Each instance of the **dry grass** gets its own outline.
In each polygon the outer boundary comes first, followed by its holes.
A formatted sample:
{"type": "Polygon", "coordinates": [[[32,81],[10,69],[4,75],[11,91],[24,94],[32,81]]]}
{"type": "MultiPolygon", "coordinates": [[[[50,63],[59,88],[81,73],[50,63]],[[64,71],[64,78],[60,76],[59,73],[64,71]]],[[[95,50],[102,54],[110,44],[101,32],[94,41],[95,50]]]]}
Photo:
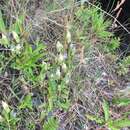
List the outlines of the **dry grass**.
{"type": "MultiPolygon", "coordinates": [[[[71,105],[67,111],[55,110],[52,115],[56,116],[60,121],[60,128],[57,130],[90,130],[90,128],[95,129],[101,127],[87,119],[85,115],[89,113],[96,115],[102,115],[102,104],[103,98],[111,102],[114,95],[115,90],[122,88],[123,82],[116,72],[117,60],[121,57],[115,56],[113,59],[114,54],[106,54],[99,46],[100,43],[101,47],[104,41],[100,38],[96,37],[91,30],[90,26],[90,32],[87,32],[86,36],[88,41],[84,44],[85,43],[80,42],[77,36],[75,30],[71,30],[72,36],[72,44],[76,51],[73,62],[74,68],[72,72],[70,81],[68,87],[70,88],[69,97],[70,95],[71,105]]],[[[36,0],[27,0],[26,2],[19,0],[10,0],[1,7],[8,19],[7,23],[11,25],[15,18],[16,19],[21,12],[26,13],[27,21],[33,25],[31,27],[26,25],[29,32],[27,39],[29,41],[34,42],[39,39],[46,43],[48,51],[52,55],[56,55],[56,45],[57,41],[63,42],[63,46],[66,47],[66,52],[71,45],[66,45],[66,34],[69,26],[72,26],[78,24],[75,28],[79,28],[83,25],[75,18],[75,11],[79,9],[79,3],[74,4],[73,1],[66,1],[66,3],[56,0],[52,1],[36,0]],[[56,4],[52,11],[50,6],[49,10],[48,7],[51,2],[56,4]]],[[[3,100],[9,102],[9,105],[14,109],[27,93],[35,93],[33,99],[34,101],[37,96],[40,103],[44,102],[41,100],[47,100],[45,95],[42,92],[47,85],[43,84],[39,87],[33,88],[28,82],[24,82],[22,79],[14,80],[19,74],[10,72],[12,74],[6,76],[6,74],[0,76],[0,100],[3,100]]],[[[42,122],[39,116],[42,112],[41,108],[37,108],[37,109],[30,112],[27,110],[19,112],[18,113],[21,117],[22,121],[17,128],[22,130],[26,129],[24,125],[25,121],[31,122],[31,121],[35,122],[37,129],[41,129],[42,122]]],[[[94,4],[88,1],[88,6],[97,8],[101,11],[106,15],[110,17],[121,27],[128,33],[130,33],[117,19],[110,14],[104,11],[94,4]]],[[[107,40],[104,42],[108,42],[108,38],[107,40]]]]}

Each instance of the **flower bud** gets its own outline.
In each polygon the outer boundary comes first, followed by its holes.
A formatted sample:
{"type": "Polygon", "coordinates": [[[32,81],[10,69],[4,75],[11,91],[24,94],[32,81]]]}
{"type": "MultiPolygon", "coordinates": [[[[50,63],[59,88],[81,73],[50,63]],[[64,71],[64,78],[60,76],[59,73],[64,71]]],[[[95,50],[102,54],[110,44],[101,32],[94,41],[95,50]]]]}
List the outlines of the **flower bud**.
{"type": "Polygon", "coordinates": [[[63,71],[66,72],[67,68],[66,64],[64,63],[63,62],[62,67],[63,71]]]}
{"type": "Polygon", "coordinates": [[[54,74],[51,74],[50,77],[53,78],[54,78],[54,74]]]}
{"type": "Polygon", "coordinates": [[[0,44],[7,45],[9,45],[9,42],[7,37],[5,36],[7,35],[2,34],[1,38],[0,39],[0,44]]]}
{"type": "Polygon", "coordinates": [[[20,44],[15,45],[17,46],[12,45],[11,47],[11,51],[15,53],[20,54],[20,51],[22,47],[20,44]]]}
{"type": "Polygon", "coordinates": [[[59,63],[63,62],[64,58],[65,57],[61,54],[60,53],[58,57],[58,61],[59,63]]]}
{"type": "Polygon", "coordinates": [[[71,73],[69,72],[68,72],[65,77],[65,82],[67,85],[70,81],[71,77],[71,73]]]}
{"type": "Polygon", "coordinates": [[[67,37],[67,42],[70,43],[71,41],[71,34],[69,30],[67,32],[66,39],[67,37]]]}
{"type": "Polygon", "coordinates": [[[10,109],[7,103],[3,101],[2,100],[2,105],[4,110],[5,110],[6,113],[9,113],[10,111],[10,109]]]}
{"type": "Polygon", "coordinates": [[[56,72],[56,75],[59,79],[61,75],[61,73],[59,67],[56,72]]]}
{"type": "Polygon", "coordinates": [[[19,43],[16,47],[16,51],[20,51],[20,50],[22,47],[19,43]]]}
{"type": "Polygon", "coordinates": [[[20,40],[18,35],[14,30],[12,33],[14,39],[18,44],[20,41],[20,40]]]}
{"type": "Polygon", "coordinates": [[[48,68],[48,64],[46,62],[42,61],[42,63],[44,67],[45,70],[49,69],[48,68]]]}
{"type": "Polygon", "coordinates": [[[57,51],[60,52],[63,50],[63,45],[58,41],[56,45],[57,51]]]}

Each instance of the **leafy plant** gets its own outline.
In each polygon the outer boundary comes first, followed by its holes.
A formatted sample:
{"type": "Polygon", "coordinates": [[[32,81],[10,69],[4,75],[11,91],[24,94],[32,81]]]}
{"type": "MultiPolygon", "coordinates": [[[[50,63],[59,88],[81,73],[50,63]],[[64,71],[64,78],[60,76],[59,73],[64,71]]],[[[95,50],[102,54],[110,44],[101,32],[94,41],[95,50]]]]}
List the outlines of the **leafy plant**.
{"type": "Polygon", "coordinates": [[[3,19],[1,9],[0,12],[0,32],[4,33],[6,30],[5,24],[3,19]]]}
{"type": "Polygon", "coordinates": [[[69,92],[68,81],[70,77],[70,75],[72,68],[72,61],[73,60],[69,60],[69,58],[71,59],[73,57],[70,52],[69,54],[68,52],[68,56],[66,60],[65,60],[63,56],[64,50],[62,44],[58,42],[57,45],[57,52],[58,50],[60,54],[60,58],[57,59],[58,55],[55,60],[55,63],[51,66],[50,67],[49,74],[50,72],[50,77],[48,81],[48,98],[49,104],[48,111],[52,111],[55,108],[60,108],[64,110],[67,110],[70,104],[69,97],[69,92]]]}
{"type": "Polygon", "coordinates": [[[99,10],[99,8],[92,7],[88,5],[87,7],[82,6],[77,10],[75,14],[76,16],[76,21],[75,19],[72,28],[73,30],[71,30],[74,38],[76,35],[75,40],[79,42],[85,46],[87,46],[86,49],[89,46],[93,47],[96,46],[102,52],[106,54],[106,53],[115,54],[116,52],[115,50],[119,48],[120,44],[120,39],[115,37],[114,37],[113,33],[108,31],[109,28],[111,24],[111,21],[107,19],[106,21],[103,12],[99,10]],[[73,34],[73,32],[74,32],[76,33],[73,34]],[[73,31],[74,29],[76,31],[73,31]]]}
{"type": "Polygon", "coordinates": [[[25,31],[24,27],[23,27],[25,19],[25,15],[24,14],[19,16],[15,21],[14,24],[13,24],[8,27],[5,25],[4,20],[2,16],[1,10],[0,13],[0,34],[1,32],[0,44],[6,46],[4,47],[10,46],[10,42],[12,43],[14,38],[14,41],[15,39],[18,44],[20,40],[19,41],[19,36],[22,36],[26,31],[27,33],[27,30],[25,31]],[[12,33],[13,39],[10,39],[12,40],[10,41],[10,40],[9,35],[8,37],[9,33],[12,33]]]}
{"type": "Polygon", "coordinates": [[[109,106],[107,101],[106,103],[105,99],[102,107],[103,107],[105,122],[106,121],[107,122],[108,121],[110,116],[109,113],[109,106]]]}
{"type": "Polygon", "coordinates": [[[107,31],[107,30],[110,25],[110,21],[106,20],[105,22],[104,18],[104,14],[98,9],[93,7],[86,7],[88,8],[81,7],[76,13],[77,19],[79,19],[82,23],[82,25],[83,23],[82,28],[83,26],[81,34],[85,35],[85,33],[86,35],[85,30],[91,32],[89,31],[93,31],[90,33],[93,33],[94,36],[94,34],[97,35],[97,37],[105,40],[109,38],[109,37],[113,35],[111,32],[107,31]]]}
{"type": "Polygon", "coordinates": [[[100,118],[99,116],[87,115],[87,117],[89,120],[96,121],[96,123],[107,126],[109,128],[112,130],[120,130],[122,128],[130,126],[130,120],[126,117],[120,119],[116,119],[116,120],[111,119],[110,115],[108,102],[107,102],[104,100],[102,107],[103,107],[104,117],[100,118]]]}
{"type": "Polygon", "coordinates": [[[104,39],[108,38],[113,35],[112,34],[112,32],[111,34],[108,30],[107,32],[107,29],[110,25],[110,21],[106,20],[105,22],[104,18],[104,14],[102,12],[98,12],[100,11],[96,8],[91,8],[90,13],[90,14],[92,21],[92,26],[93,32],[95,32],[98,37],[104,39]]]}
{"type": "Polygon", "coordinates": [[[58,120],[53,117],[52,117],[50,118],[49,118],[47,122],[46,121],[43,127],[44,130],[57,130],[59,122],[58,124],[58,120]]]}
{"type": "Polygon", "coordinates": [[[23,14],[19,16],[16,20],[14,24],[10,25],[9,29],[10,33],[12,30],[16,32],[17,34],[21,34],[24,33],[24,24],[25,18],[25,14],[23,14]]]}
{"type": "Polygon", "coordinates": [[[123,60],[120,61],[119,66],[119,70],[118,71],[119,75],[124,75],[128,73],[129,72],[130,62],[130,56],[125,57],[123,60]]]}
{"type": "MultiPolygon", "coordinates": [[[[66,21],[68,26],[65,30],[65,37],[62,37],[62,43],[58,41],[53,52],[53,49],[51,49],[50,44],[45,45],[41,40],[37,40],[32,43],[31,44],[27,38],[29,32],[26,28],[26,13],[15,17],[17,18],[13,20],[13,24],[6,26],[5,22],[2,15],[2,12],[0,12],[0,45],[4,48],[0,53],[0,60],[2,61],[0,64],[0,70],[1,74],[5,73],[6,74],[1,76],[5,78],[4,80],[9,80],[9,89],[12,93],[10,95],[12,101],[17,95],[16,104],[17,105],[15,109],[19,111],[15,114],[10,106],[6,104],[1,114],[0,119],[0,128],[7,130],[15,130],[19,124],[17,114],[22,113],[20,119],[21,119],[20,126],[23,122],[25,129],[36,129],[37,121],[42,124],[44,130],[57,130],[59,123],[58,119],[53,116],[53,112],[57,111],[66,112],[69,108],[71,104],[71,90],[69,82],[72,76],[75,65],[75,61],[74,56],[78,59],[75,55],[79,53],[78,48],[79,50],[83,47],[82,52],[83,56],[83,60],[93,59],[96,53],[96,57],[97,55],[95,50],[100,48],[105,54],[108,53],[111,55],[119,47],[120,43],[118,38],[114,38],[111,32],[107,31],[111,23],[110,21],[104,20],[104,16],[103,12],[98,9],[94,7],[89,6],[85,7],[82,6],[74,9],[75,13],[74,20],[71,24],[71,29],[68,22],[66,21]],[[28,91],[28,88],[32,93],[36,94],[36,107],[34,107],[33,101],[35,102],[32,96],[28,91]],[[35,112],[39,112],[36,115],[36,123],[34,118],[32,122],[32,117],[34,116],[35,112]],[[86,57],[86,52],[90,53],[91,57],[86,57]],[[73,46],[73,41],[75,45],[81,45],[81,47],[73,46]],[[23,93],[26,94],[23,99],[23,93]],[[23,114],[22,112],[27,111],[28,112],[23,114]],[[5,64],[6,60],[8,63],[5,64]],[[37,99],[37,94],[38,96],[38,102],[37,99]],[[49,115],[51,112],[52,116],[49,115]],[[29,117],[31,114],[31,118],[29,117]]],[[[114,130],[118,130],[121,128],[130,125],[129,120],[125,117],[121,119],[115,120],[111,118],[108,102],[104,100],[103,104],[103,108],[104,116],[100,118],[99,116],[87,115],[87,119],[95,121],[99,124],[104,125],[114,130]]],[[[51,11],[55,9],[59,9],[59,3],[52,3],[46,2],[47,6],[47,10],[51,11]]],[[[112,102],[120,106],[128,105],[130,102],[126,99],[117,100],[112,102]]],[[[121,62],[126,65],[124,68],[129,68],[129,58],[121,62]]],[[[68,3],[72,4],[71,0],[67,0],[63,2],[67,5],[68,3]]],[[[82,78],[77,78],[75,82],[81,82],[82,78]]],[[[57,24],[57,22],[49,20],[54,24],[57,24]]],[[[78,90],[82,92],[81,86],[78,90]]],[[[58,28],[54,31],[57,32],[58,28]]],[[[50,15],[51,13],[47,13],[50,15]]]]}
{"type": "Polygon", "coordinates": [[[130,100],[128,96],[130,90],[128,89],[130,88],[126,88],[126,89],[118,91],[117,90],[117,94],[116,97],[112,100],[113,104],[114,104],[120,107],[121,106],[128,106],[130,104],[130,100]]]}
{"type": "Polygon", "coordinates": [[[10,130],[14,129],[15,130],[17,129],[16,124],[19,120],[20,119],[16,117],[13,111],[13,110],[10,109],[8,104],[6,102],[2,101],[3,111],[2,109],[2,114],[0,116],[0,125],[3,129],[7,130],[6,129],[10,130]]]}
{"type": "Polygon", "coordinates": [[[48,108],[49,111],[53,109],[56,103],[57,99],[57,84],[55,80],[49,80],[48,92],[48,96],[49,110],[48,108]]]}
{"type": "Polygon", "coordinates": [[[15,55],[17,54],[12,55],[14,60],[14,62],[12,64],[12,68],[22,71],[20,72],[23,73],[25,77],[24,78],[33,82],[35,82],[37,79],[38,81],[41,79],[39,79],[42,73],[44,79],[44,73],[43,73],[45,69],[46,69],[44,63],[43,65],[42,61],[45,55],[44,49],[45,51],[45,45],[44,47],[43,43],[38,43],[36,46],[35,44],[36,48],[37,49],[33,49],[31,45],[29,43],[25,43],[24,47],[21,47],[22,51],[21,49],[21,53],[19,49],[19,54],[15,55]],[[40,72],[38,71],[41,70],[40,72]]]}
{"type": "Polygon", "coordinates": [[[31,94],[27,94],[29,95],[26,95],[20,104],[19,108],[22,109],[29,108],[27,109],[32,109],[32,101],[31,94]]]}

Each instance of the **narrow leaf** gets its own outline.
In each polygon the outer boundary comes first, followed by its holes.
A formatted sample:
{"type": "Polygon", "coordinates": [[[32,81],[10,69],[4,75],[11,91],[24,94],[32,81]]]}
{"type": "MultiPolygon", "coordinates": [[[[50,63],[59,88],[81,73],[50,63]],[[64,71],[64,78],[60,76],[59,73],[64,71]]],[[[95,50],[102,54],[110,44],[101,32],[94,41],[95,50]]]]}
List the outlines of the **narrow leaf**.
{"type": "Polygon", "coordinates": [[[43,125],[44,130],[57,130],[59,122],[58,124],[58,119],[57,121],[54,117],[50,117],[52,118],[49,118],[47,122],[45,122],[44,127],[43,125]]]}
{"type": "Polygon", "coordinates": [[[23,109],[27,108],[32,109],[32,101],[31,94],[30,94],[26,96],[25,96],[19,107],[21,108],[19,109],[23,109]]]}
{"type": "Polygon", "coordinates": [[[97,121],[95,122],[99,124],[104,124],[105,123],[104,119],[101,118],[94,115],[89,115],[87,113],[86,117],[90,120],[93,121],[97,121]]]}
{"type": "Polygon", "coordinates": [[[113,103],[119,106],[126,106],[130,104],[130,99],[128,98],[115,98],[114,100],[113,98],[113,103]]]}
{"type": "Polygon", "coordinates": [[[128,118],[124,119],[121,119],[113,121],[113,126],[119,128],[129,127],[130,125],[130,119],[126,119],[128,118]]]}
{"type": "Polygon", "coordinates": [[[0,32],[5,32],[6,30],[6,29],[2,15],[1,9],[0,11],[0,32]]]}
{"type": "Polygon", "coordinates": [[[103,107],[104,114],[105,118],[105,121],[108,121],[109,119],[109,107],[108,102],[104,100],[103,104],[102,108],[103,107]]]}
{"type": "Polygon", "coordinates": [[[2,37],[0,39],[0,44],[5,46],[5,48],[8,44],[9,46],[9,41],[6,35],[2,34],[2,37]]]}
{"type": "Polygon", "coordinates": [[[11,26],[10,27],[10,31],[14,31],[18,34],[23,32],[23,25],[25,17],[25,15],[22,15],[18,17],[19,18],[15,20],[17,21],[11,26]]]}

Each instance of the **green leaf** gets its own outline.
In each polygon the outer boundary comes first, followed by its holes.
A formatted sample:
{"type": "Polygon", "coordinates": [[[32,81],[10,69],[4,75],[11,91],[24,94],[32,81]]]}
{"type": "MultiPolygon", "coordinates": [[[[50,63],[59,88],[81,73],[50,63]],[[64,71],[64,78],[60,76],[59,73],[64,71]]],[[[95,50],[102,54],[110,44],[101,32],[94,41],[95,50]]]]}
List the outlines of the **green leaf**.
{"type": "Polygon", "coordinates": [[[49,103],[49,111],[52,110],[53,106],[54,108],[54,103],[57,99],[57,96],[56,91],[57,85],[56,81],[51,79],[51,81],[50,79],[48,83],[49,83],[48,91],[49,93],[48,97],[49,95],[48,99],[49,103]]]}
{"type": "Polygon", "coordinates": [[[128,56],[124,58],[121,63],[123,66],[124,67],[126,68],[129,67],[130,63],[130,56],[128,56]]]}
{"type": "Polygon", "coordinates": [[[114,100],[113,98],[113,103],[119,106],[126,106],[130,104],[130,99],[128,98],[115,98],[114,100]]]}
{"type": "Polygon", "coordinates": [[[103,108],[105,119],[106,123],[109,119],[109,107],[108,102],[104,100],[103,104],[102,108],[103,106],[103,108]]]}
{"type": "Polygon", "coordinates": [[[12,34],[14,39],[18,44],[20,41],[20,39],[18,35],[15,31],[12,31],[12,34]]]}
{"type": "Polygon", "coordinates": [[[63,110],[67,110],[68,109],[70,105],[70,101],[68,100],[65,102],[60,102],[59,100],[59,104],[58,104],[60,108],[65,109],[63,110]]]}
{"type": "Polygon", "coordinates": [[[112,126],[109,126],[110,130],[121,130],[118,128],[116,128],[112,126]]]}
{"type": "Polygon", "coordinates": [[[120,46],[120,42],[118,41],[121,39],[117,38],[111,38],[113,39],[109,42],[111,43],[108,43],[107,47],[110,51],[114,51],[115,50],[120,46]]]}
{"type": "Polygon", "coordinates": [[[96,121],[96,123],[101,124],[105,124],[105,120],[101,118],[94,115],[89,115],[87,114],[86,116],[89,120],[94,121],[96,121]]]}
{"type": "Polygon", "coordinates": [[[125,127],[129,127],[130,125],[130,119],[124,118],[125,119],[121,119],[113,121],[113,126],[117,128],[121,128],[120,129],[125,127]]]}
{"type": "Polygon", "coordinates": [[[46,121],[43,127],[44,130],[57,130],[59,122],[58,124],[58,120],[53,117],[52,117],[50,118],[49,118],[47,122],[46,121]]]}
{"type": "Polygon", "coordinates": [[[11,110],[10,110],[9,106],[6,102],[2,101],[2,106],[4,110],[7,114],[10,113],[11,110]]]}
{"type": "Polygon", "coordinates": [[[24,109],[27,108],[32,109],[32,101],[31,94],[27,95],[26,95],[22,101],[19,107],[20,109],[24,109]]]}
{"type": "Polygon", "coordinates": [[[109,129],[110,127],[110,130],[120,130],[120,129],[114,126],[113,121],[114,120],[109,120],[106,124],[109,129]]]}
{"type": "Polygon", "coordinates": [[[15,23],[11,25],[9,30],[12,32],[13,31],[14,31],[18,34],[22,33],[23,31],[23,24],[25,19],[25,15],[23,15],[25,14],[21,15],[16,19],[15,23]]]}
{"type": "Polygon", "coordinates": [[[0,44],[5,46],[5,48],[8,44],[9,46],[9,41],[7,37],[7,36],[2,33],[2,38],[0,40],[0,44]]]}
{"type": "Polygon", "coordinates": [[[5,32],[6,30],[5,24],[3,19],[1,9],[0,12],[0,32],[5,32]]]}

